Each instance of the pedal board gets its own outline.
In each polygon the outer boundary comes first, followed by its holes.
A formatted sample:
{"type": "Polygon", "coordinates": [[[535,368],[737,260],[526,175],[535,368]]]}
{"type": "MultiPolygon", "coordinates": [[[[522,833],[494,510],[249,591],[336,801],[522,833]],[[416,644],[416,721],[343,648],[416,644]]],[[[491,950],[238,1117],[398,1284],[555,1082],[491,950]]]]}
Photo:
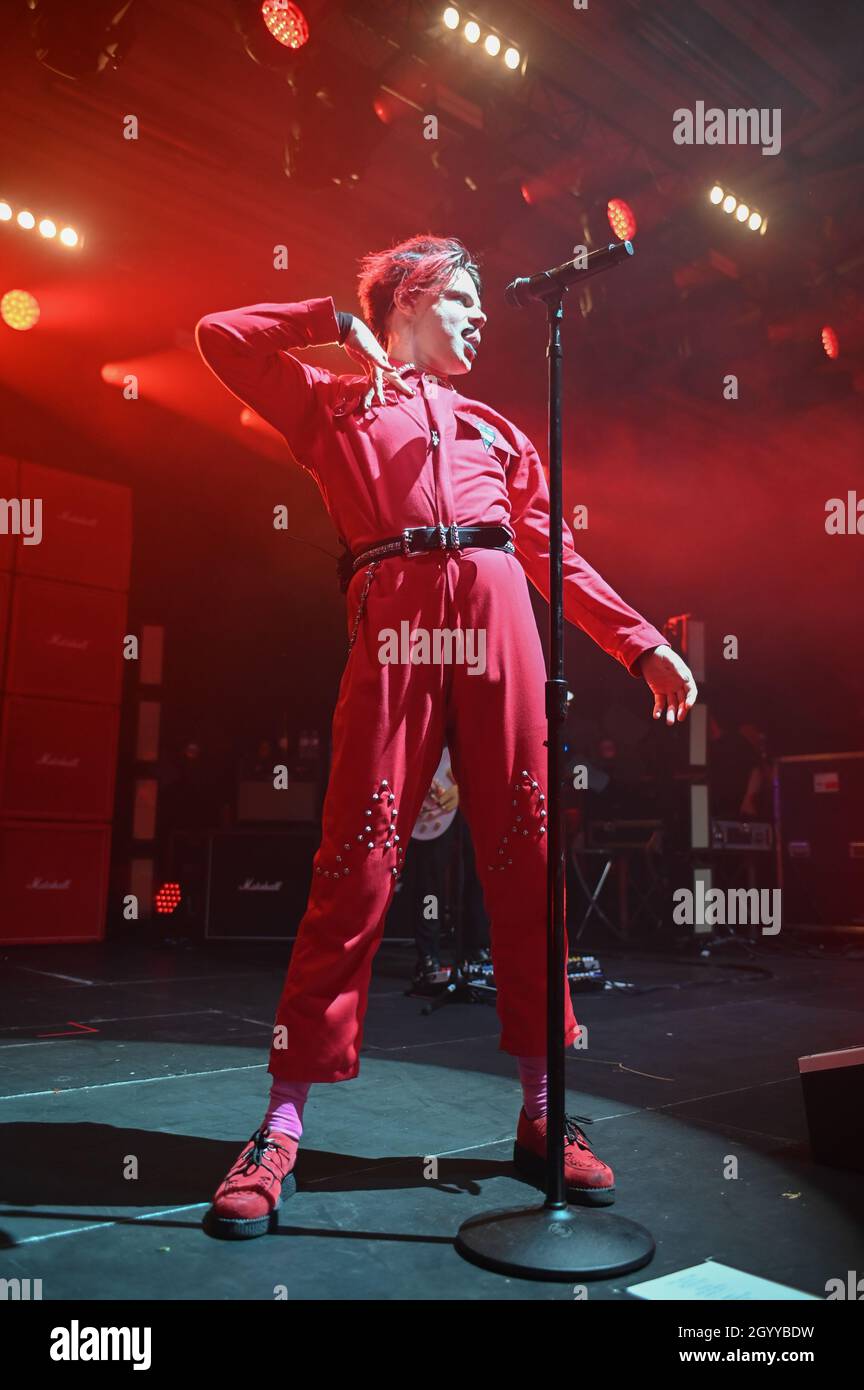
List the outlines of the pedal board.
{"type": "Polygon", "coordinates": [[[567,961],[567,977],[572,992],[602,991],[606,984],[606,978],[597,957],[586,955],[570,955],[567,961]]]}

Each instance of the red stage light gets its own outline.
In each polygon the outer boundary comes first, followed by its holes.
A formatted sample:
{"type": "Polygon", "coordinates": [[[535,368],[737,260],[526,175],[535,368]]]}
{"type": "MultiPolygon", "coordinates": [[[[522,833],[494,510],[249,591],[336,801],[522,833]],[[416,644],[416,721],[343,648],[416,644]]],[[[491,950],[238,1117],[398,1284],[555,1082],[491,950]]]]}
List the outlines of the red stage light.
{"type": "Polygon", "coordinates": [[[635,216],[629,205],[623,199],[610,199],[607,205],[607,215],[611,229],[616,237],[621,241],[630,240],[635,234],[637,227],[635,216]]]}
{"type": "Polygon", "coordinates": [[[174,881],[162,885],[156,894],[154,900],[157,913],[164,915],[172,914],[179,905],[181,901],[180,885],[174,881]]]}
{"type": "Polygon", "coordinates": [[[821,336],[822,346],[827,356],[831,359],[835,359],[839,357],[839,340],[836,332],[831,326],[826,326],[822,329],[821,336]]]}
{"type": "Polygon", "coordinates": [[[289,48],[298,49],[309,40],[309,27],[305,16],[300,8],[289,0],[262,0],[261,9],[261,17],[270,34],[280,43],[289,48]]]}

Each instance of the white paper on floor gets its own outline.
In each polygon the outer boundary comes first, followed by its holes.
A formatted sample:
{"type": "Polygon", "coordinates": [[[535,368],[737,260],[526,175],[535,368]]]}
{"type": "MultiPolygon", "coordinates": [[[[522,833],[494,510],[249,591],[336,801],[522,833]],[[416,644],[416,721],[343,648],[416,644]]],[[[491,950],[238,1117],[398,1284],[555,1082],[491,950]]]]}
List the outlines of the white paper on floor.
{"type": "Polygon", "coordinates": [[[638,1297],[653,1300],[699,1300],[703,1301],[744,1300],[809,1300],[822,1301],[818,1297],[707,1259],[702,1264],[627,1287],[628,1292],[638,1297]]]}

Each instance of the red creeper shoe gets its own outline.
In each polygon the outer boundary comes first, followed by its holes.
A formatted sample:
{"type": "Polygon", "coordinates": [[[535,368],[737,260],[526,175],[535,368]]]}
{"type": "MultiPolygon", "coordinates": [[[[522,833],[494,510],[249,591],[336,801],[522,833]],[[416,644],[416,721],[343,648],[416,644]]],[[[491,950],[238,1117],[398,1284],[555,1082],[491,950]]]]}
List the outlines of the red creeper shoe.
{"type": "Polygon", "coordinates": [[[296,1192],[296,1181],[293,1173],[299,1142],[290,1135],[267,1128],[255,1132],[219,1187],[202,1224],[206,1233],[219,1238],[242,1239],[265,1234],[278,1229],[278,1212],[283,1199],[296,1192]]]}
{"type": "MultiPolygon", "coordinates": [[[[591,1118],[565,1115],[564,1175],[567,1201],[572,1203],[594,1206],[612,1205],[615,1198],[614,1175],[611,1168],[595,1156],[580,1125],[575,1122],[592,1123],[591,1118]]],[[[545,1188],[546,1176],[546,1149],[547,1115],[530,1120],[523,1106],[520,1113],[513,1156],[514,1165],[519,1173],[537,1185],[545,1188]]]]}

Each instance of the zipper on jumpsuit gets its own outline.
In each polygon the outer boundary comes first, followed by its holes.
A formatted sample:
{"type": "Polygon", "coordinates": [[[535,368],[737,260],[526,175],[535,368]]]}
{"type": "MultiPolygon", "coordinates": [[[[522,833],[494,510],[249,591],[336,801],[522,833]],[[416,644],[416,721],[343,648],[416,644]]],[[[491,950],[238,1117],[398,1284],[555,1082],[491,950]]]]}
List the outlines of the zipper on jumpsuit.
{"type": "MultiPolygon", "coordinates": [[[[438,484],[438,465],[441,457],[437,452],[440,442],[440,434],[434,424],[425,390],[420,386],[430,430],[430,438],[433,451],[433,466],[432,470],[435,505],[436,523],[441,526],[441,511],[438,484]]],[[[376,570],[381,560],[372,561],[366,572],[366,579],[356,613],[348,648],[349,655],[355,643],[361,619],[365,610],[367,596],[376,570]]]]}
{"type": "MultiPolygon", "coordinates": [[[[440,458],[437,452],[440,442],[440,435],[436,428],[426,392],[426,384],[425,379],[421,377],[420,386],[429,429],[433,456],[432,461],[432,469],[436,524],[440,526],[441,522],[441,512],[438,482],[438,466],[440,458]]],[[[437,381],[435,385],[437,391],[437,381]]]]}
{"type": "MultiPolygon", "coordinates": [[[[454,522],[457,526],[452,485],[446,458],[442,459],[440,450],[441,436],[438,425],[442,423],[437,417],[430,404],[430,400],[425,389],[428,383],[424,380],[423,398],[429,423],[432,451],[433,476],[436,518],[439,531],[443,532],[442,510],[446,511],[450,519],[447,526],[454,522]]],[[[448,562],[452,552],[446,549],[441,552],[444,562],[441,568],[441,576],[444,588],[443,595],[443,602],[448,612],[450,605],[450,588],[451,576],[448,562]]],[[[433,399],[439,400],[439,383],[435,379],[433,389],[433,399]]],[[[448,673],[447,678],[448,687],[452,673],[448,673]]],[[[446,625],[451,625],[448,617],[446,625]]],[[[447,698],[449,704],[449,688],[447,698]]]]}

